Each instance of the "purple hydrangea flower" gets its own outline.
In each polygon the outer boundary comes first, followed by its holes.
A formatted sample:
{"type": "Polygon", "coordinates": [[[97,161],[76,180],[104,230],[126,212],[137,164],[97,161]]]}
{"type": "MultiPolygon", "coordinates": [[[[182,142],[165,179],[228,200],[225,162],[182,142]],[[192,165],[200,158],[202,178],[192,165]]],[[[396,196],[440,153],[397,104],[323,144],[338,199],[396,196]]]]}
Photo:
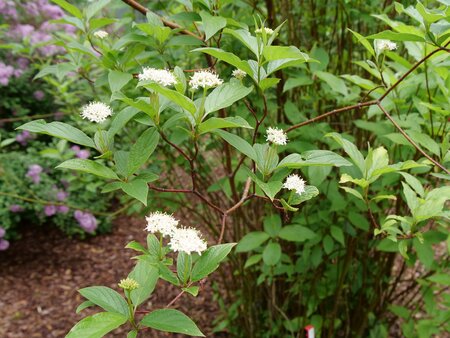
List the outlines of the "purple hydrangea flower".
{"type": "Polygon", "coordinates": [[[56,214],[57,210],[56,206],[52,205],[47,205],[44,207],[44,211],[45,215],[49,217],[52,216],[56,214]]]}
{"type": "MultiPolygon", "coordinates": [[[[23,207],[17,204],[12,204],[14,205],[10,205],[9,210],[14,213],[18,213],[23,211],[24,210],[23,207]]],[[[2,237],[1,235],[0,237],[2,237]]]]}
{"type": "Polygon", "coordinates": [[[59,201],[63,201],[68,197],[68,193],[64,191],[58,191],[57,195],[56,196],[57,200],[59,201]]]}
{"type": "Polygon", "coordinates": [[[21,69],[24,70],[28,68],[30,62],[27,58],[21,57],[16,60],[16,62],[17,66],[21,69]]]}
{"type": "Polygon", "coordinates": [[[40,181],[40,174],[42,173],[43,169],[40,165],[36,164],[34,164],[29,166],[28,171],[26,175],[28,177],[34,182],[32,183],[38,184],[40,181]]]}
{"type": "Polygon", "coordinates": [[[60,19],[63,15],[64,17],[64,13],[62,10],[59,6],[52,5],[47,3],[48,4],[44,4],[41,8],[41,12],[45,14],[46,16],[47,17],[51,19],[60,19]]]}
{"type": "Polygon", "coordinates": [[[78,222],[81,228],[82,228],[87,232],[92,233],[96,230],[97,226],[97,220],[94,215],[88,212],[83,212],[77,209],[74,213],[74,217],[78,222]]]}
{"type": "Polygon", "coordinates": [[[26,130],[18,134],[17,135],[15,140],[23,146],[25,146],[28,142],[28,140],[32,138],[32,136],[30,132],[26,130]]]}
{"type": "Polygon", "coordinates": [[[45,94],[42,90],[38,90],[33,93],[34,98],[39,101],[43,100],[45,96],[45,94]]]}
{"type": "Polygon", "coordinates": [[[0,239],[0,251],[4,251],[8,249],[10,245],[9,241],[8,241],[4,239],[0,239]]]}
{"type": "Polygon", "coordinates": [[[88,150],[84,149],[80,149],[80,147],[76,145],[74,146],[72,146],[71,149],[72,150],[75,152],[75,156],[78,158],[82,159],[86,159],[89,158],[90,154],[90,152],[88,150]]]}
{"type": "Polygon", "coordinates": [[[69,207],[65,206],[66,205],[62,205],[57,207],[57,212],[60,213],[65,214],[69,212],[69,207]]]}
{"type": "Polygon", "coordinates": [[[9,18],[13,20],[17,20],[18,16],[18,15],[14,1],[8,0],[0,0],[0,12],[4,18],[9,18]]]}
{"type": "Polygon", "coordinates": [[[3,238],[5,236],[6,232],[6,230],[4,228],[0,227],[0,238],[3,238]]]}
{"type": "Polygon", "coordinates": [[[14,74],[14,69],[13,67],[2,62],[0,62],[0,84],[4,86],[8,85],[10,77],[12,77],[14,74]]]}
{"type": "Polygon", "coordinates": [[[12,26],[8,34],[12,38],[21,40],[27,38],[29,38],[35,31],[35,27],[31,25],[27,24],[18,24],[13,26],[12,26]]]}

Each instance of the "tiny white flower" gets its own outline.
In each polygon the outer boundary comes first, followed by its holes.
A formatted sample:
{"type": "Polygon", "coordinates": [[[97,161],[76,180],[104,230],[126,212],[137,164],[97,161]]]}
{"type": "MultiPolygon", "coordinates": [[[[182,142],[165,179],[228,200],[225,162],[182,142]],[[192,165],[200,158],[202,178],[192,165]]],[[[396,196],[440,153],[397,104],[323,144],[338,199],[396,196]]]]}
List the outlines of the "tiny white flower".
{"type": "Polygon", "coordinates": [[[94,31],[93,35],[98,38],[100,39],[104,39],[104,38],[108,37],[109,33],[103,30],[99,30],[95,32],[94,31]]]}
{"type": "Polygon", "coordinates": [[[207,88],[211,88],[216,87],[222,84],[224,82],[218,76],[218,75],[212,72],[203,70],[194,73],[189,82],[189,84],[192,88],[193,89],[197,89],[200,87],[207,88]]]}
{"type": "Polygon", "coordinates": [[[267,135],[266,140],[273,143],[277,145],[286,145],[288,140],[286,133],[281,129],[269,127],[266,132],[267,132],[267,135]]]}
{"type": "Polygon", "coordinates": [[[83,107],[81,113],[82,118],[90,120],[91,122],[95,122],[100,123],[105,121],[107,117],[111,116],[113,112],[111,108],[107,105],[101,102],[91,102],[83,107]]]}
{"type": "Polygon", "coordinates": [[[147,80],[155,82],[161,85],[166,87],[169,86],[174,85],[178,82],[177,81],[176,77],[169,71],[164,69],[157,69],[149,67],[144,67],[142,73],[138,75],[139,80],[142,81],[147,80]]]}
{"type": "Polygon", "coordinates": [[[157,211],[150,214],[146,219],[147,223],[146,230],[152,233],[159,233],[165,236],[171,236],[177,228],[179,221],[177,220],[171,215],[157,211]]]}
{"type": "Polygon", "coordinates": [[[233,69],[232,76],[240,80],[242,80],[246,75],[247,74],[243,71],[239,69],[235,69],[234,71],[233,69]]]}
{"type": "Polygon", "coordinates": [[[305,181],[299,176],[295,174],[292,174],[287,177],[284,184],[283,183],[283,188],[290,190],[294,190],[297,194],[302,194],[305,190],[305,181]]]}
{"type": "Polygon", "coordinates": [[[396,43],[389,40],[379,39],[375,39],[374,42],[375,48],[378,52],[379,53],[383,52],[387,50],[395,50],[397,49],[397,45],[396,43]]]}
{"type": "Polygon", "coordinates": [[[184,252],[187,254],[191,254],[192,252],[196,252],[201,255],[201,253],[207,249],[207,243],[201,238],[201,234],[195,229],[191,228],[177,228],[172,235],[169,244],[172,250],[176,252],[184,252]]]}
{"type": "Polygon", "coordinates": [[[271,29],[266,27],[261,27],[263,28],[259,28],[255,30],[255,33],[258,34],[262,34],[263,29],[264,30],[267,36],[268,35],[272,35],[274,32],[275,31],[271,29]]]}

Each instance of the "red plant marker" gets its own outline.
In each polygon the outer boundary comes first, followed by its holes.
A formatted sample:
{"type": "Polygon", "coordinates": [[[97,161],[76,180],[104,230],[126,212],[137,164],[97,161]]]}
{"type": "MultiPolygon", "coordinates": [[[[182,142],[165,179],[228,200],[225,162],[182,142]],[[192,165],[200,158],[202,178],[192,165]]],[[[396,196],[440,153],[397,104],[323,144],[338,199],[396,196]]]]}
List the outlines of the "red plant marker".
{"type": "Polygon", "coordinates": [[[307,334],[306,333],[306,338],[315,338],[315,330],[313,325],[308,325],[304,328],[307,334]]]}

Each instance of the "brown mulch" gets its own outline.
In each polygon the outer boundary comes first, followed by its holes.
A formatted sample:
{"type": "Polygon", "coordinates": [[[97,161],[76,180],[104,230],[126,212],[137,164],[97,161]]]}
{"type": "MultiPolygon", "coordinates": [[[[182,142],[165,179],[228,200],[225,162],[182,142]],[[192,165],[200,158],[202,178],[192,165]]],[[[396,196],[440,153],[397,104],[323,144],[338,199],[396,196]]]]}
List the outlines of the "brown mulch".
{"type": "MultiPolygon", "coordinates": [[[[136,240],[144,244],[146,234],[143,230],[144,225],[142,220],[123,217],[117,220],[112,233],[87,239],[83,241],[69,238],[55,229],[25,227],[22,239],[14,242],[8,250],[0,253],[0,337],[5,338],[64,337],[74,324],[88,314],[97,313],[98,309],[84,309],[79,315],[74,312],[83,299],[76,289],[94,285],[105,285],[118,291],[117,282],[126,277],[133,267],[134,261],[130,259],[136,252],[123,248],[130,240],[136,240]]],[[[176,303],[174,307],[188,314],[208,337],[213,337],[212,330],[214,320],[218,317],[219,311],[212,294],[211,286],[208,281],[197,297],[183,295],[176,303]]],[[[176,288],[161,280],[147,304],[141,305],[140,310],[163,308],[179,293],[176,288]]],[[[153,330],[147,330],[138,337],[185,337],[182,335],[164,334],[153,330]]],[[[126,337],[126,328],[117,330],[106,337],[126,337]]]]}

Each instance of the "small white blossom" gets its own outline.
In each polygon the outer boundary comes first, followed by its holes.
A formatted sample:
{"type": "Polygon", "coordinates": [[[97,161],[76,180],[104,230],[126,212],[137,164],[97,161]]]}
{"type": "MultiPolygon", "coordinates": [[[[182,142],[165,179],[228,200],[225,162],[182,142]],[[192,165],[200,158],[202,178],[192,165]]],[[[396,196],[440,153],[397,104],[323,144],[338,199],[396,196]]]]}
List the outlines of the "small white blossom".
{"type": "Polygon", "coordinates": [[[283,188],[290,190],[294,190],[297,194],[302,194],[305,190],[305,181],[299,176],[295,174],[292,174],[287,177],[284,184],[283,183],[283,188]]]}
{"type": "Polygon", "coordinates": [[[197,89],[200,87],[207,88],[211,88],[216,87],[222,84],[224,82],[218,76],[218,75],[212,72],[203,70],[194,73],[189,82],[189,84],[192,88],[193,89],[197,89]]]}
{"type": "Polygon", "coordinates": [[[166,87],[169,86],[174,85],[178,82],[177,81],[176,77],[169,71],[164,69],[157,69],[149,67],[144,67],[142,73],[138,75],[139,80],[142,81],[147,80],[152,81],[166,87]]]}
{"type": "Polygon", "coordinates": [[[95,32],[94,31],[93,35],[98,38],[100,39],[104,39],[104,38],[108,37],[109,33],[103,30],[99,30],[95,32]]]}
{"type": "Polygon", "coordinates": [[[242,80],[246,75],[247,74],[243,71],[239,69],[235,69],[234,71],[233,69],[232,76],[240,80],[242,80]]]}
{"type": "Polygon", "coordinates": [[[171,215],[157,211],[152,213],[146,218],[147,224],[146,230],[152,233],[160,233],[164,236],[170,236],[174,233],[177,228],[179,221],[177,220],[171,215]]]}
{"type": "Polygon", "coordinates": [[[113,112],[111,108],[107,105],[101,102],[91,102],[83,107],[81,113],[82,118],[90,120],[91,122],[95,122],[100,123],[105,121],[107,117],[111,116],[113,112]]]}
{"type": "Polygon", "coordinates": [[[376,39],[374,42],[375,48],[378,52],[379,53],[383,52],[387,50],[395,50],[397,49],[397,45],[396,43],[389,40],[380,39],[376,39]]]}
{"type": "Polygon", "coordinates": [[[274,32],[275,31],[271,29],[266,27],[261,27],[263,28],[259,28],[255,30],[255,33],[258,34],[262,34],[263,29],[264,30],[267,36],[268,35],[272,35],[274,32]]]}
{"type": "Polygon", "coordinates": [[[192,228],[178,228],[173,233],[169,244],[172,250],[176,252],[184,252],[187,254],[191,254],[192,252],[196,252],[199,254],[207,249],[207,243],[201,238],[201,234],[196,230],[192,228]]]}
{"type": "Polygon", "coordinates": [[[288,140],[286,133],[281,129],[269,127],[266,132],[267,132],[267,136],[266,140],[273,143],[277,145],[286,145],[288,140]]]}

